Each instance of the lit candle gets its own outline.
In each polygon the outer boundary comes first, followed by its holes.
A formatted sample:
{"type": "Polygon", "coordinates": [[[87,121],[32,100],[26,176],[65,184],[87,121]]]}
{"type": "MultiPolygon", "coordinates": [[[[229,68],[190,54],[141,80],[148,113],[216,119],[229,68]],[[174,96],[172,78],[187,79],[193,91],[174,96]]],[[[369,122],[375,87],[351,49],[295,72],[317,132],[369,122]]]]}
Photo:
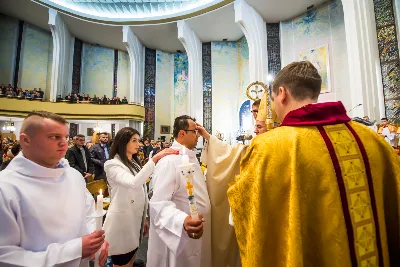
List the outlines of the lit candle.
{"type": "Polygon", "coordinates": [[[188,155],[186,154],[186,150],[184,146],[183,151],[183,152],[181,164],[184,165],[188,165],[190,164],[188,155]]]}
{"type": "Polygon", "coordinates": [[[103,211],[103,198],[102,191],[100,188],[100,193],[97,197],[97,211],[103,211]]]}

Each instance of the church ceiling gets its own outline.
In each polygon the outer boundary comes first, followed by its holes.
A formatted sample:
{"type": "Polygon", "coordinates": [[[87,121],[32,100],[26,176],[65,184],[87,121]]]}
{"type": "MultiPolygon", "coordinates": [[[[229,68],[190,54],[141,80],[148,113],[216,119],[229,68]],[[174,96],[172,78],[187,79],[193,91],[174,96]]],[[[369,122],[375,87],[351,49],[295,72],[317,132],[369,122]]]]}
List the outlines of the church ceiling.
{"type": "Polygon", "coordinates": [[[121,21],[141,21],[171,18],[187,15],[194,12],[198,12],[202,10],[206,11],[216,5],[219,6],[232,2],[232,0],[33,0],[35,1],[57,9],[63,11],[88,19],[122,22],[121,21]]]}

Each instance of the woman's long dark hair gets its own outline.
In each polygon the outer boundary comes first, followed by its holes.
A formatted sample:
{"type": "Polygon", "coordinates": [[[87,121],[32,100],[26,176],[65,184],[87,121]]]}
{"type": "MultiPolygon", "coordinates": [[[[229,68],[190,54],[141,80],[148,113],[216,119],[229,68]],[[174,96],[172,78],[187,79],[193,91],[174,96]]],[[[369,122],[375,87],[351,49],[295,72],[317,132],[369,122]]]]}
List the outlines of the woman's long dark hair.
{"type": "Polygon", "coordinates": [[[130,127],[127,127],[120,129],[116,135],[113,141],[110,154],[110,159],[114,158],[117,153],[124,164],[126,166],[131,170],[136,170],[134,171],[139,172],[141,167],[140,160],[138,154],[138,153],[132,155],[132,159],[139,166],[135,166],[136,164],[129,160],[126,154],[126,148],[127,144],[131,141],[132,136],[136,135],[136,134],[140,136],[139,132],[137,130],[130,127]]]}

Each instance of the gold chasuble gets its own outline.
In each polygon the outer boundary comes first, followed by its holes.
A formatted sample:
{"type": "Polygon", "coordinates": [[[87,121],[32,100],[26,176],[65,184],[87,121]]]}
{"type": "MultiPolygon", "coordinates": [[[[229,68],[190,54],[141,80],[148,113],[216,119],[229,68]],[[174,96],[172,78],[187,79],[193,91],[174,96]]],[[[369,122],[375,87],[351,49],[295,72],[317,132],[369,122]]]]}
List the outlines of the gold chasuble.
{"type": "Polygon", "coordinates": [[[369,128],[361,124],[350,121],[343,106],[340,102],[307,105],[287,114],[281,126],[255,138],[252,142],[241,162],[240,173],[235,182],[228,190],[228,198],[231,209],[243,267],[265,267],[302,266],[307,267],[346,266],[400,266],[400,160],[391,146],[369,128]]]}

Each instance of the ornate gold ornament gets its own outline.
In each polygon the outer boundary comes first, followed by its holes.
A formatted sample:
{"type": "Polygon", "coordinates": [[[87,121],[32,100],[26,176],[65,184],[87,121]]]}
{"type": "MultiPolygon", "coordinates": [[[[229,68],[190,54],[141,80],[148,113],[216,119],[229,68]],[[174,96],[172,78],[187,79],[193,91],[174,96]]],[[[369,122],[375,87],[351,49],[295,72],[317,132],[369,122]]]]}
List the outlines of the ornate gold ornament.
{"type": "Polygon", "coordinates": [[[265,92],[268,92],[268,86],[261,82],[257,81],[252,83],[247,87],[246,92],[246,94],[248,98],[254,101],[259,100],[260,100],[265,92]]]}

